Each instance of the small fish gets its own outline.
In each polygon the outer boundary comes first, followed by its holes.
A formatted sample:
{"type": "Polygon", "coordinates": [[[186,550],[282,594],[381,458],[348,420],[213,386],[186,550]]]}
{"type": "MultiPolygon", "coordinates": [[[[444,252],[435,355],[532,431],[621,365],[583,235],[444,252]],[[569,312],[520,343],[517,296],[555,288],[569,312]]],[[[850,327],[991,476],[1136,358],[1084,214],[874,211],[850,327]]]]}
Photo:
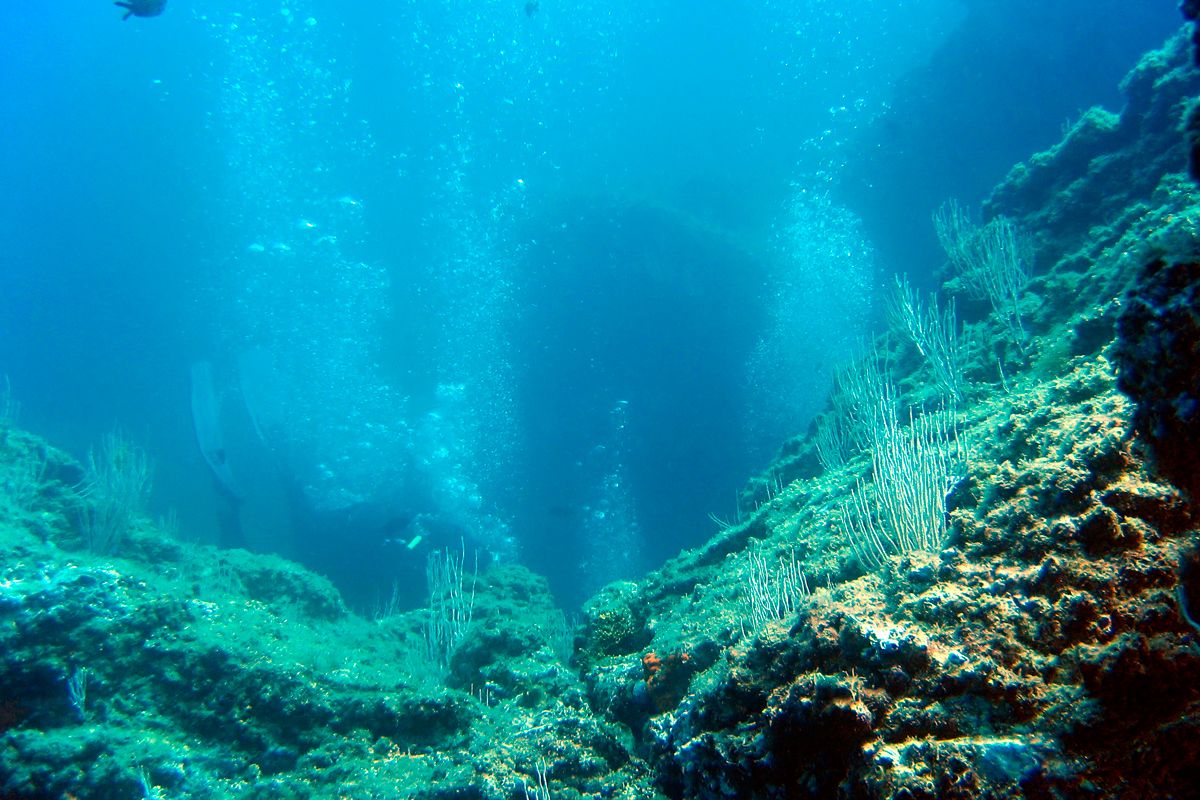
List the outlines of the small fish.
{"type": "Polygon", "coordinates": [[[113,4],[127,10],[122,19],[127,21],[131,16],[144,17],[151,17],[160,15],[164,10],[167,0],[128,0],[128,2],[116,2],[113,4]]]}
{"type": "Polygon", "coordinates": [[[539,10],[540,6],[539,0],[529,0],[525,4],[524,9],[527,17],[532,17],[539,10]]]}

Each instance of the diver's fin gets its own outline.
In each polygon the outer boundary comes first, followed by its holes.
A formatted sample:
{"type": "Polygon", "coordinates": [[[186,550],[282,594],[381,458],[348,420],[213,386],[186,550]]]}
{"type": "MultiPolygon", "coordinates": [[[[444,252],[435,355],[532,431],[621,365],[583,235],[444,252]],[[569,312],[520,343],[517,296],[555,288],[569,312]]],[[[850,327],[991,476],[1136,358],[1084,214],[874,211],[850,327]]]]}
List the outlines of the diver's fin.
{"type": "Polygon", "coordinates": [[[123,21],[127,21],[133,14],[133,12],[129,10],[122,18],[123,21]]]}
{"type": "Polygon", "coordinates": [[[215,392],[211,365],[204,360],[191,364],[191,406],[194,429],[202,455],[224,493],[233,501],[241,501],[244,497],[234,478],[227,459],[220,422],[220,406],[215,392]]]}

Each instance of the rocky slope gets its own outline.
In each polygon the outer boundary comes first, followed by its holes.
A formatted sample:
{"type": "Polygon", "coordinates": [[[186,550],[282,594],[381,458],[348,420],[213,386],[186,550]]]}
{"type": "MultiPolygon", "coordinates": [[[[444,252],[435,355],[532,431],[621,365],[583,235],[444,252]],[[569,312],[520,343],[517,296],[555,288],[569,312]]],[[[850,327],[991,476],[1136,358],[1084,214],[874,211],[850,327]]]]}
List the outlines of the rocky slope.
{"type": "Polygon", "coordinates": [[[126,534],[118,557],[94,555],[83,546],[82,520],[91,500],[82,490],[84,470],[69,457],[20,430],[0,426],[0,486],[4,486],[0,536],[0,798],[112,798],[159,797],[226,798],[379,797],[468,798],[537,796],[540,770],[585,792],[632,798],[651,796],[646,769],[626,752],[624,730],[589,711],[582,685],[566,664],[570,640],[543,580],[516,566],[495,568],[478,579],[473,624],[445,670],[427,652],[425,613],[391,614],[369,621],[349,613],[329,582],[279,558],[187,545],[142,519],[126,534]]]}
{"type": "MultiPolygon", "coordinates": [[[[986,216],[1007,216],[1031,234],[1037,268],[1019,303],[1030,341],[1017,349],[994,314],[951,280],[969,336],[965,397],[958,403],[959,438],[969,450],[966,472],[948,496],[949,534],[942,550],[894,555],[879,570],[865,570],[848,539],[843,500],[871,470],[867,453],[832,471],[821,466],[816,432],[795,441],[743,497],[744,520],[637,585],[612,588],[591,604],[583,650],[593,705],[628,723],[669,797],[1191,797],[1200,792],[1200,645],[1185,615],[1189,596],[1200,598],[1193,556],[1200,510],[1193,502],[1200,343],[1196,324],[1200,197],[1186,176],[1187,148],[1179,127],[1200,88],[1183,35],[1144,59],[1122,84],[1128,102],[1121,114],[1089,110],[1057,146],[1015,167],[987,202],[986,216]],[[797,608],[751,628],[747,586],[762,582],[761,563],[779,564],[777,594],[789,561],[807,578],[797,608]],[[639,661],[649,651],[679,677],[671,689],[639,661]]],[[[897,336],[883,345],[901,391],[900,407],[927,407],[935,379],[912,345],[897,336]]]]}

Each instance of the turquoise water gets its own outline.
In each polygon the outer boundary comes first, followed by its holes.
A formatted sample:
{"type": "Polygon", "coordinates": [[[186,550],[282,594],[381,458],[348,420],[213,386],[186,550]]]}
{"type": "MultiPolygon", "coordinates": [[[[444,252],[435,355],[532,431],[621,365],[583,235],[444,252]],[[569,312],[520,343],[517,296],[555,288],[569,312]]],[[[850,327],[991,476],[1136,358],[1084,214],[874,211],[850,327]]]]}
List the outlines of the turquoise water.
{"type": "Polygon", "coordinates": [[[0,11],[0,367],[23,406],[21,423],[79,454],[118,426],[155,461],[154,510],[175,512],[186,537],[290,555],[333,578],[356,608],[424,570],[426,550],[466,539],[488,559],[521,561],[548,576],[558,599],[572,605],[612,578],[635,576],[712,533],[710,517],[732,518],[735,490],[822,406],[837,366],[876,325],[895,272],[927,289],[942,259],[928,217],[949,196],[974,207],[1014,162],[1051,143],[1092,103],[1119,104],[1116,83],[1141,52],[1158,44],[1180,23],[1174,3],[1003,3],[679,2],[215,2],[170,0],[161,16],[128,19],[106,2],[40,4],[0,11]],[[196,394],[194,364],[208,364],[212,386],[196,394]]]}

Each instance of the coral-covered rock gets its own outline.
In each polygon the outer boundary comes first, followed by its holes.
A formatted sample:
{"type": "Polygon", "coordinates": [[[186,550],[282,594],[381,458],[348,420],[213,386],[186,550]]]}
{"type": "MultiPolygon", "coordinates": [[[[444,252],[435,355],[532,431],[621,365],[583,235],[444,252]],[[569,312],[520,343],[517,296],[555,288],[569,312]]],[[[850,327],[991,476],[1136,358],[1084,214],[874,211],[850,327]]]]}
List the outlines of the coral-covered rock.
{"type": "Polygon", "coordinates": [[[651,634],[646,628],[646,618],[644,606],[637,600],[635,584],[625,582],[608,585],[584,607],[585,625],[577,658],[583,666],[605,657],[630,655],[643,648],[650,640],[651,634]]]}
{"type": "Polygon", "coordinates": [[[1119,115],[1100,109],[1089,110],[1074,124],[1060,143],[1014,167],[994,190],[985,205],[985,214],[1013,217],[1033,236],[1038,249],[1038,269],[1077,251],[1091,239],[1102,240],[1112,233],[1104,227],[1129,225],[1125,218],[1138,212],[1137,204],[1151,202],[1164,177],[1184,170],[1188,157],[1188,143],[1178,134],[1187,104],[1200,90],[1200,72],[1191,62],[1188,43],[1181,32],[1161,49],[1146,54],[1120,85],[1127,102],[1119,115]]]}

